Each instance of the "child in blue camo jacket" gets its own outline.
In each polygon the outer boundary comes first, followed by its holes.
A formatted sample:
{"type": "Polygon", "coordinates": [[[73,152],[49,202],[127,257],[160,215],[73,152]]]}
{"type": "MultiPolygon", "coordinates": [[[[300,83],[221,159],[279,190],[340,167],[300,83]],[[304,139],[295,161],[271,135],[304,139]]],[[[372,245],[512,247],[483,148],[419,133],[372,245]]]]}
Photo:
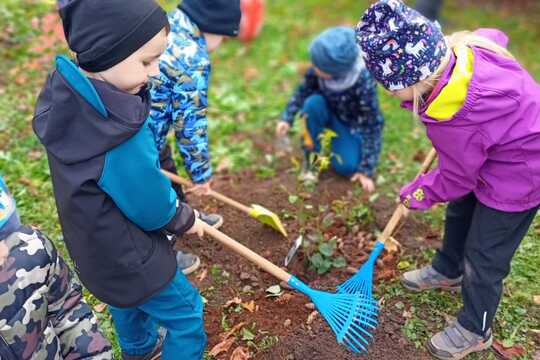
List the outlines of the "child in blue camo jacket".
{"type": "MultiPolygon", "coordinates": [[[[170,30],[167,47],[160,59],[160,76],[153,79],[153,85],[151,90],[152,104],[150,125],[154,132],[160,156],[161,167],[173,173],[178,173],[166,138],[171,126],[174,129],[177,147],[183,159],[184,167],[195,185],[188,191],[197,195],[206,195],[210,190],[212,171],[210,160],[207,129],[207,99],[211,68],[209,53],[216,49],[226,36],[237,36],[241,17],[240,4],[239,0],[183,0],[180,5],[169,14],[170,30]]],[[[177,261],[185,275],[196,270],[201,262],[198,256],[188,253],[178,252],[177,261]]],[[[199,216],[206,223],[217,228],[224,222],[219,214],[208,214],[201,212],[199,216]]],[[[180,199],[186,201],[180,185],[173,185],[180,199]]]]}

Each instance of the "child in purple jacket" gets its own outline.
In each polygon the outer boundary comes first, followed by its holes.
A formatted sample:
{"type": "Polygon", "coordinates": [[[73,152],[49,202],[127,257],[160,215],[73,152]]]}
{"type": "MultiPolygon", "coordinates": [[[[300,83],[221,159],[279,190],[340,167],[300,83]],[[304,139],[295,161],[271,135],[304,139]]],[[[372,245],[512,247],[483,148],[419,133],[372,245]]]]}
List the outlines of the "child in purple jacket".
{"type": "Polygon", "coordinates": [[[430,21],[398,0],[380,0],[367,10],[357,28],[357,40],[363,51],[366,65],[376,79],[392,93],[404,101],[402,106],[413,111],[424,123],[428,135],[439,155],[438,167],[403,187],[400,194],[403,204],[410,209],[424,210],[439,202],[448,202],[443,244],[430,265],[404,274],[402,281],[406,288],[416,291],[438,288],[461,289],[463,304],[456,321],[430,339],[428,349],[439,359],[461,359],[470,353],[487,349],[492,343],[491,327],[502,293],[502,281],[509,274],[511,259],[533,220],[540,204],[540,87],[506,49],[508,38],[496,29],[481,29],[472,33],[462,32],[445,38],[437,24],[430,21]]]}

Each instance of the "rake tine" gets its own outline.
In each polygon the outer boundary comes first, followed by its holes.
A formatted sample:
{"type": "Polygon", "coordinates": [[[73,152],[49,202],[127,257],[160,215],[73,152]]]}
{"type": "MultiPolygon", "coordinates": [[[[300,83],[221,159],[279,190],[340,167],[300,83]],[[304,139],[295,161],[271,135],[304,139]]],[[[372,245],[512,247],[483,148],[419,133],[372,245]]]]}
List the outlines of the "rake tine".
{"type": "Polygon", "coordinates": [[[360,341],[367,343],[367,339],[360,335],[359,328],[363,332],[367,332],[363,327],[372,327],[372,318],[376,318],[377,314],[377,308],[372,299],[355,294],[331,293],[312,289],[307,285],[295,277],[226,235],[204,223],[202,225],[205,232],[231,249],[246,258],[277,278],[288,283],[292,287],[309,297],[318,309],[321,315],[327,322],[334,333],[339,343],[344,345],[350,350],[357,353],[363,351],[367,351],[360,341]],[[358,341],[354,336],[361,338],[358,341]]]}

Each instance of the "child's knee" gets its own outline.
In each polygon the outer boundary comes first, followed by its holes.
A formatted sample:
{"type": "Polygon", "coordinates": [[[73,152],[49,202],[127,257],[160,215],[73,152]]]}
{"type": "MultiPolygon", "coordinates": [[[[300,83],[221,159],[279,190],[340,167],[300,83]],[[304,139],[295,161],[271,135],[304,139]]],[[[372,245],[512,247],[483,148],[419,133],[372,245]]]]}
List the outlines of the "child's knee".
{"type": "Polygon", "coordinates": [[[310,96],[304,101],[303,108],[303,112],[307,114],[317,113],[326,108],[326,101],[324,97],[319,94],[315,94],[310,96]]]}
{"type": "Polygon", "coordinates": [[[341,159],[339,159],[334,156],[332,159],[332,168],[339,174],[343,176],[352,176],[356,171],[356,165],[351,162],[341,159]]]}

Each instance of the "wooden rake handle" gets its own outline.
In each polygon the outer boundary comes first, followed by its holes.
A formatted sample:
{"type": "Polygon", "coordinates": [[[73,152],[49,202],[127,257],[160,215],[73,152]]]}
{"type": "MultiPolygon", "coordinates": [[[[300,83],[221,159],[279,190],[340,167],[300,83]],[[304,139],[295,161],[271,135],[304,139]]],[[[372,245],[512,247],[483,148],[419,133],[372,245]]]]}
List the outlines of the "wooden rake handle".
{"type": "Polygon", "coordinates": [[[232,250],[250,261],[280,280],[287,282],[290,279],[291,275],[271,262],[230,237],[211,226],[203,223],[204,232],[220,242],[232,250]]]}
{"type": "MultiPolygon", "coordinates": [[[[379,240],[384,244],[393,233],[398,225],[406,209],[406,208],[401,202],[396,208],[390,219],[387,223],[381,235],[379,240]]],[[[426,172],[431,166],[437,154],[435,149],[433,147],[424,160],[419,171],[416,176],[417,178],[426,172]]]]}
{"type": "MultiPolygon", "coordinates": [[[[211,190],[209,195],[220,201],[238,209],[239,210],[244,212],[248,214],[251,212],[251,208],[244,205],[218,192],[211,190]]],[[[177,175],[162,169],[162,173],[164,173],[171,181],[184,186],[189,187],[194,186],[191,182],[177,175]]]]}

